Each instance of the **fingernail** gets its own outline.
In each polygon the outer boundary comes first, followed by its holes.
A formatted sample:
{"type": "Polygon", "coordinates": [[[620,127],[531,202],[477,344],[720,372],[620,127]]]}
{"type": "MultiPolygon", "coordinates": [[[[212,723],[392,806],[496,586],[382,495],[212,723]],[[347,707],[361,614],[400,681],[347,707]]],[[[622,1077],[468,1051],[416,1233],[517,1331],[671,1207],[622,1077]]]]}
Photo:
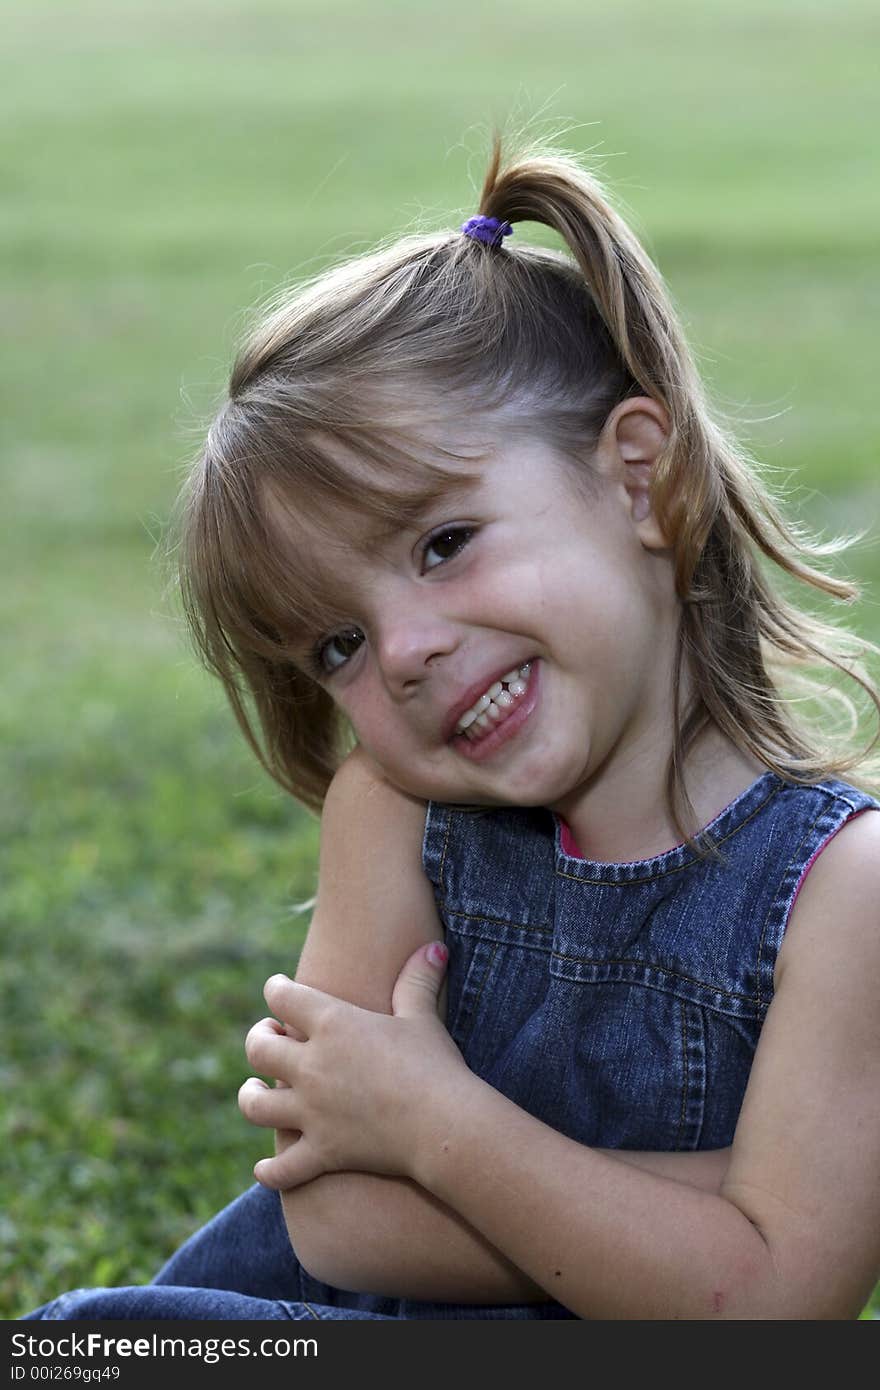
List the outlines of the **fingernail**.
{"type": "Polygon", "coordinates": [[[444,942],[432,942],[428,947],[426,952],[427,958],[431,963],[437,966],[441,966],[445,965],[448,959],[448,950],[444,942]]]}

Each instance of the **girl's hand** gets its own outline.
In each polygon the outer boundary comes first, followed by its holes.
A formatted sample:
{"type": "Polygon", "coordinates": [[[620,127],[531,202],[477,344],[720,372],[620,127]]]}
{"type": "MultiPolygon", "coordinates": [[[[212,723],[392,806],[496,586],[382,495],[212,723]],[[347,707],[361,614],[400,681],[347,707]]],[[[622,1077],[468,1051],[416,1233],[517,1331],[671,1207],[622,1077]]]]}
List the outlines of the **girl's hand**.
{"type": "Polygon", "coordinates": [[[438,1015],[437,1002],[446,964],[446,947],[433,943],[416,951],[404,965],[392,992],[392,1015],[368,1011],[278,974],[268,979],[263,994],[277,1018],[264,1019],[252,1028],[245,1043],[248,1060],[255,1069],[278,1079],[280,1086],[274,1090],[255,1077],[245,1082],[239,1093],[239,1106],[250,1122],[300,1134],[274,1158],[262,1160],[254,1168],[256,1180],[273,1189],[290,1189],[331,1171],[361,1171],[409,1177],[432,1103],[444,1086],[451,1092],[470,1072],[438,1015]],[[295,1038],[284,1032],[285,1023],[297,1032],[295,1038]]]}

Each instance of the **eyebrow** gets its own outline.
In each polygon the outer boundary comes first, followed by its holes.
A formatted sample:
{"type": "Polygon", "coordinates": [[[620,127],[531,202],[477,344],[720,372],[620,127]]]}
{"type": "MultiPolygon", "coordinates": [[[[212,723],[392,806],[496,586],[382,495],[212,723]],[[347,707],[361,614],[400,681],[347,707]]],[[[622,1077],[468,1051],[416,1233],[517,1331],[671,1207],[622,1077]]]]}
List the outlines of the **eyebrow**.
{"type": "Polygon", "coordinates": [[[424,523],[429,513],[442,504],[457,505],[470,500],[483,484],[483,473],[462,478],[458,476],[451,486],[432,487],[414,494],[401,503],[395,516],[379,518],[366,528],[362,544],[364,548],[377,548],[385,545],[396,538],[403,531],[413,529],[424,523]]]}

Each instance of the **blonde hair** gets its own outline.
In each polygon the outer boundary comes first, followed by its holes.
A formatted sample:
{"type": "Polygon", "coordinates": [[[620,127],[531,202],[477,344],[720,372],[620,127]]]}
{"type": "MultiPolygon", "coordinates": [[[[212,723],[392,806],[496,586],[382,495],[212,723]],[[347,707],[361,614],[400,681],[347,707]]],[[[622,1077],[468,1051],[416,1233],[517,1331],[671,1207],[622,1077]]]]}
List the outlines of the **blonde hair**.
{"type": "Polygon", "coordinates": [[[290,657],[299,630],[326,632],[346,616],[278,542],[267,501],[283,501],[291,516],[317,502],[382,528],[400,525],[448,487],[471,457],[432,444],[429,412],[454,409],[468,419],[499,408],[512,413],[520,428],[556,444],[586,468],[608,413],[627,396],[648,395],[665,407],[672,428],[653,470],[652,499],[661,527],[671,540],[681,616],[674,688],[674,733],[665,794],[672,819],[689,844],[692,809],[682,781],[685,756],[696,738],[712,722],[743,752],[791,782],[806,783],[864,765],[878,738],[856,749],[859,708],[829,677],[843,673],[880,712],[880,694],[859,662],[877,647],[793,603],[773,584],[766,563],[833,598],[849,602],[859,595],[856,585],[823,572],[816,562],[845,543],[819,544],[786,522],[748,454],[715,419],[660,274],[625,222],[611,207],[599,180],[567,155],[535,144],[504,160],[497,134],[477,211],[504,221],[541,223],[560,234],[568,253],[523,244],[487,245],[454,231],[404,237],[284,292],[247,339],[234,365],[228,392],[180,496],[179,578],[184,609],[199,655],[222,682],[248,744],[271,776],[312,811],[319,812],[329,783],[353,735],[328,693],[290,657]],[[683,708],[682,677],[685,661],[693,677],[693,696],[683,708]],[[835,701],[850,723],[844,731],[832,729],[835,701]],[[799,703],[813,704],[813,718],[797,713],[799,703]]]}

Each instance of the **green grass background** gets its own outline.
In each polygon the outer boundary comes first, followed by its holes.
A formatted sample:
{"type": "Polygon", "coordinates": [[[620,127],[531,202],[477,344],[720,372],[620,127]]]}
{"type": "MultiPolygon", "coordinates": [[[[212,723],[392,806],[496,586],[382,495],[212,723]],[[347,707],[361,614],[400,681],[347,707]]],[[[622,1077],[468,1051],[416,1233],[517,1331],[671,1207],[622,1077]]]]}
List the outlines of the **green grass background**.
{"type": "Polygon", "coordinates": [[[293,967],[307,918],[293,907],[314,891],[317,825],[269,782],[246,752],[220,696],[190,656],[156,555],[177,486],[225,373],[248,307],[289,275],[312,270],[395,230],[455,223],[473,211],[490,123],[520,117],[569,126],[565,144],[592,157],[663,269],[716,399],[791,492],[791,509],[830,529],[875,528],[846,564],[867,586],[855,623],[878,637],[876,362],[878,204],[876,159],[878,22],[874,0],[554,1],[531,2],[226,0],[0,0],[5,55],[0,95],[2,390],[0,417],[0,741],[0,920],[3,929],[0,1178],[0,1316],[11,1317],[74,1285],[144,1282],[183,1238],[246,1185],[267,1140],[239,1118],[234,1095],[246,1072],[242,1035],[263,1009],[260,986],[270,972],[293,967]]]}

